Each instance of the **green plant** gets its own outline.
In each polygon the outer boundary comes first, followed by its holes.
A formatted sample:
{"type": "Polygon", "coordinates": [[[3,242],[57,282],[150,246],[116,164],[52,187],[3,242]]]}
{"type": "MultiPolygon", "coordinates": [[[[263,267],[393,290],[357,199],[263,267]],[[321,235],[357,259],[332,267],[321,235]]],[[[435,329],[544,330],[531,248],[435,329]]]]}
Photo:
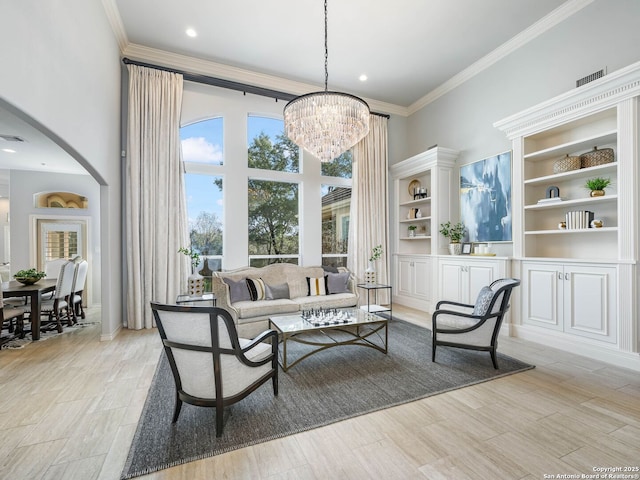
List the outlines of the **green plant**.
{"type": "Polygon", "coordinates": [[[597,190],[603,190],[607,187],[611,185],[611,178],[596,177],[586,180],[586,188],[592,191],[597,190]]]}
{"type": "Polygon", "coordinates": [[[381,258],[383,251],[382,249],[382,245],[376,245],[372,250],[371,255],[369,259],[369,261],[373,261],[378,260],[381,258]]]}
{"type": "Polygon", "coordinates": [[[190,248],[188,249],[184,247],[181,247],[178,251],[178,253],[182,253],[186,255],[190,258],[191,265],[193,270],[195,271],[195,270],[199,264],[200,260],[200,254],[192,249],[190,248]]]}
{"type": "Polygon", "coordinates": [[[408,230],[413,231],[417,229],[417,226],[415,225],[409,225],[408,228],[408,230]]]}
{"type": "Polygon", "coordinates": [[[36,278],[40,279],[45,277],[46,273],[45,272],[36,270],[35,268],[30,268],[32,269],[27,269],[21,270],[14,274],[14,278],[36,278]]]}
{"type": "Polygon", "coordinates": [[[445,223],[440,224],[440,233],[445,237],[450,239],[451,243],[459,243],[465,233],[466,229],[463,223],[459,222],[453,225],[448,221],[445,223]]]}

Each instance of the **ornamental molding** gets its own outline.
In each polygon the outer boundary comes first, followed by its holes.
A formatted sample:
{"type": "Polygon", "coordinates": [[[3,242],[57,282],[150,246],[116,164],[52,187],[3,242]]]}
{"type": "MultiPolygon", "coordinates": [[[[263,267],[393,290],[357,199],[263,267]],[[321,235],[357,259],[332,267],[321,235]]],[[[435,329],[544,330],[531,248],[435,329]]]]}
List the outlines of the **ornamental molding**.
{"type": "Polygon", "coordinates": [[[640,61],[585,85],[571,90],[542,103],[494,123],[494,126],[504,132],[509,139],[533,134],[590,114],[610,108],[627,99],[640,95],[640,61]]]}

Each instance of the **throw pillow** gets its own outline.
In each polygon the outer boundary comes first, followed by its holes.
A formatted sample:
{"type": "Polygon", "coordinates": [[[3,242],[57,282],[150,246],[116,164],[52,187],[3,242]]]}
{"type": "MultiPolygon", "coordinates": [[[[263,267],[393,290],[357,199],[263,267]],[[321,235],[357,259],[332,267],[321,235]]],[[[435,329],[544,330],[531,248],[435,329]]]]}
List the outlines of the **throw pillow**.
{"type": "Polygon", "coordinates": [[[276,285],[271,286],[265,283],[265,297],[267,300],[284,299],[289,299],[290,297],[289,287],[287,283],[276,285]]]}
{"type": "Polygon", "coordinates": [[[328,294],[349,293],[348,285],[350,274],[349,272],[343,272],[341,273],[328,273],[325,278],[327,279],[327,286],[326,284],[328,294]]]}
{"type": "Polygon", "coordinates": [[[239,301],[247,301],[251,299],[248,287],[245,278],[238,281],[235,281],[229,278],[223,278],[223,282],[224,282],[229,286],[230,292],[230,301],[232,304],[239,301]]]}
{"type": "Polygon", "coordinates": [[[479,316],[484,316],[488,311],[489,306],[493,298],[495,292],[488,286],[486,286],[481,289],[479,293],[474,307],[473,314],[479,316]]]}
{"type": "Polygon", "coordinates": [[[251,278],[247,278],[246,282],[249,292],[251,301],[264,300],[265,298],[265,285],[263,280],[259,278],[257,279],[251,278]]]}
{"type": "Polygon", "coordinates": [[[306,277],[308,286],[308,296],[321,296],[326,295],[326,288],[325,277],[316,278],[310,277],[306,277]]]}

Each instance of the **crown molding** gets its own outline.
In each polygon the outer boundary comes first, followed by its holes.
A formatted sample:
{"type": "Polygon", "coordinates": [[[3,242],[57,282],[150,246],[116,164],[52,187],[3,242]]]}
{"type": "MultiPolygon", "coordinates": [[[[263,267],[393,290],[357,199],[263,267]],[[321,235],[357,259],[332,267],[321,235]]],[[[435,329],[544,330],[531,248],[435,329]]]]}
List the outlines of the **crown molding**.
{"type": "Polygon", "coordinates": [[[595,0],[569,0],[534,24],[523,31],[482,58],[452,77],[441,85],[408,107],[409,116],[413,114],[454,89],[520,48],[524,45],[576,13],[593,2],[595,0]]]}
{"type": "MultiPolygon", "coordinates": [[[[298,95],[321,90],[323,87],[256,72],[244,69],[180,54],[173,53],[136,44],[129,43],[122,51],[123,56],[133,59],[166,67],[219,78],[298,95]]],[[[372,110],[382,113],[408,116],[408,108],[371,99],[364,98],[372,110]]]]}
{"type": "Polygon", "coordinates": [[[121,52],[125,49],[128,44],[128,38],[118,9],[115,0],[102,0],[102,4],[109,22],[116,38],[119,48],[121,52]]]}

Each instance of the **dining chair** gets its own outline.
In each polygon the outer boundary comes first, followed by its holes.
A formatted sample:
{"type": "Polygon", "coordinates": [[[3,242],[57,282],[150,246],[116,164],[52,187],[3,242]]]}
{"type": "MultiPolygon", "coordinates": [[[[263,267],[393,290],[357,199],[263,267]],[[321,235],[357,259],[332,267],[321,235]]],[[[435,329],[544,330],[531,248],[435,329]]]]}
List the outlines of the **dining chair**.
{"type": "Polygon", "coordinates": [[[252,340],[239,338],[233,319],[228,311],[217,307],[198,307],[160,304],[152,302],[151,307],[173,376],[176,390],[173,423],[177,422],[183,402],[197,406],[215,408],[216,436],[220,437],[223,432],[223,409],[243,399],[271,378],[274,395],[278,396],[278,336],[274,330],[267,330],[252,340]]]}
{"type": "MultiPolygon", "coordinates": [[[[66,261],[61,267],[58,275],[55,289],[52,298],[43,300],[41,306],[41,315],[47,315],[50,323],[55,317],[57,330],[61,334],[63,329],[61,322],[62,309],[66,309],[67,322],[69,326],[73,325],[73,321],[68,302],[71,293],[74,277],[76,265],[73,261],[66,261]]],[[[29,305],[26,309],[30,312],[29,305]]]]}
{"type": "Polygon", "coordinates": [[[69,301],[74,323],[77,323],[77,317],[79,316],[83,319],[85,319],[85,313],[83,309],[83,293],[86,283],[88,268],[88,262],[80,257],[74,258],[75,267],[74,278],[69,301]]]}
{"type": "Polygon", "coordinates": [[[23,339],[25,335],[24,328],[24,319],[25,311],[23,308],[6,305],[4,303],[4,299],[0,293],[0,325],[4,325],[5,322],[8,322],[8,332],[13,333],[15,329],[15,335],[23,339]],[[14,325],[14,319],[15,321],[15,328],[14,325]]]}

